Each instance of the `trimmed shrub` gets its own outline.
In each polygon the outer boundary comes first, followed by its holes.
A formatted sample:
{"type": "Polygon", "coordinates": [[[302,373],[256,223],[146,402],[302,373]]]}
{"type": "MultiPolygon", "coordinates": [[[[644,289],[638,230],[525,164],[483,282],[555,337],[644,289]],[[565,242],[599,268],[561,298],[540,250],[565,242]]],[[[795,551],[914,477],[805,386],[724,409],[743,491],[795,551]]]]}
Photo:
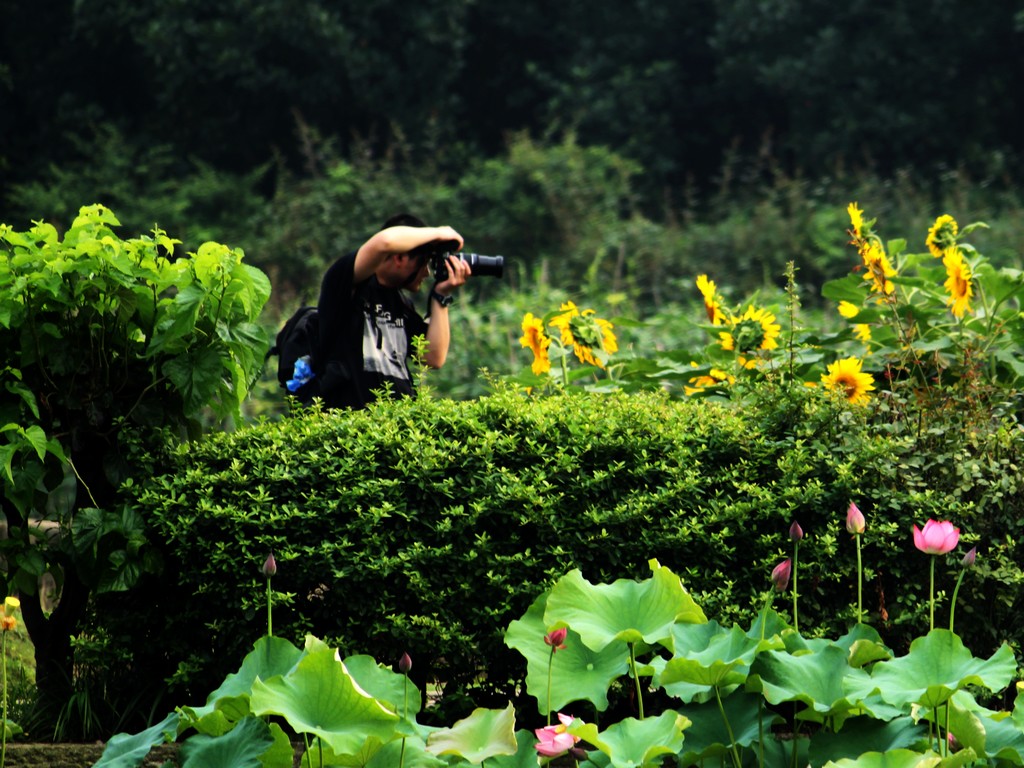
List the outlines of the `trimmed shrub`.
{"type": "MultiPolygon", "coordinates": [[[[909,529],[929,518],[949,519],[963,528],[967,547],[985,532],[978,568],[964,581],[957,614],[966,644],[980,654],[1021,633],[1008,618],[1016,607],[1021,561],[1011,524],[1020,509],[1020,485],[1007,469],[1020,455],[1019,434],[1002,431],[1000,449],[985,460],[988,443],[966,444],[956,474],[969,473],[969,488],[954,494],[934,467],[917,459],[913,438],[869,429],[863,417],[812,390],[769,385],[745,410],[704,400],[674,401],[658,394],[604,394],[573,392],[533,400],[505,390],[477,401],[407,400],[380,403],[363,412],[310,413],[208,438],[173,453],[162,472],[134,491],[165,550],[167,572],[144,596],[98,604],[96,630],[130,644],[132,660],[123,670],[135,686],[158,675],[201,690],[233,668],[266,626],[265,584],[259,568],[271,550],[276,558],[274,632],[299,643],[308,631],[338,644],[344,654],[365,652],[384,662],[410,653],[418,680],[444,683],[444,700],[456,708],[514,701],[525,670],[520,655],[504,646],[502,633],[556,577],[577,566],[592,583],[648,576],[650,558],[674,569],[711,619],[747,622],[765,601],[771,568],[792,552],[787,530],[796,519],[807,533],[800,550],[800,620],[804,634],[841,634],[856,618],[856,554],[843,524],[848,503],[855,500],[869,522],[863,545],[866,618],[895,649],[928,629],[928,557],[914,550],[909,529]],[[970,496],[971,487],[985,489],[985,505],[970,496]]],[[[948,617],[948,597],[959,566],[952,556],[939,563],[940,617],[948,617]]],[[[786,610],[788,594],[775,607],[786,610]]]]}

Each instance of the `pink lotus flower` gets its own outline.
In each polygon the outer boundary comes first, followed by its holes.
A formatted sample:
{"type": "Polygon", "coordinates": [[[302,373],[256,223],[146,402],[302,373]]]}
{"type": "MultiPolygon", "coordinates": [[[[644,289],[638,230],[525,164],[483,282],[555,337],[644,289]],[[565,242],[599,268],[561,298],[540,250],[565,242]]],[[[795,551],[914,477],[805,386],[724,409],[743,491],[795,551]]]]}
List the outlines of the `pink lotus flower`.
{"type": "Polygon", "coordinates": [[[567,728],[575,719],[571,716],[558,713],[560,724],[534,730],[539,741],[534,747],[540,755],[547,757],[556,757],[566,753],[581,739],[567,732],[567,728]]]}
{"type": "Polygon", "coordinates": [[[960,530],[947,521],[938,521],[930,519],[926,523],[923,529],[919,529],[915,523],[913,527],[914,544],[920,551],[934,555],[945,554],[955,549],[959,541],[960,530]]]}
{"type": "Polygon", "coordinates": [[[846,518],[846,528],[849,533],[856,535],[863,534],[866,529],[866,522],[864,516],[855,503],[851,502],[849,506],[846,518]]]}
{"type": "Polygon", "coordinates": [[[792,560],[787,558],[773,569],[771,576],[771,580],[776,590],[781,592],[786,590],[792,573],[792,560]]]}
{"type": "Polygon", "coordinates": [[[794,541],[799,541],[803,538],[804,534],[802,527],[800,526],[798,522],[794,521],[791,525],[789,532],[790,539],[794,541]]]}
{"type": "Polygon", "coordinates": [[[559,628],[545,635],[544,640],[546,644],[552,647],[552,652],[568,648],[564,641],[565,641],[567,634],[567,628],[559,628]]]}

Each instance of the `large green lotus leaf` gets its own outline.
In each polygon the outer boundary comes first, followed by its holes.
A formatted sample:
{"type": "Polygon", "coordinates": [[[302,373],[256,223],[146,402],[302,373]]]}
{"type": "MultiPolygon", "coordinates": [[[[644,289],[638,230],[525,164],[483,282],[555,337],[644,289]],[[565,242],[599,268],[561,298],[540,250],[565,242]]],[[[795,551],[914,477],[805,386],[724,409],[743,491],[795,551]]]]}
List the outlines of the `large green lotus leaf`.
{"type": "Polygon", "coordinates": [[[309,745],[301,761],[302,766],[313,765],[337,768],[364,768],[377,756],[384,746],[380,739],[376,737],[367,737],[358,748],[348,753],[337,754],[331,748],[320,739],[314,739],[309,745]]]}
{"type": "MultiPolygon", "coordinates": [[[[702,704],[685,706],[680,711],[693,723],[686,731],[682,752],[679,759],[681,765],[697,764],[701,761],[727,755],[731,744],[728,728],[716,701],[710,701],[702,704]]],[[[722,703],[729,726],[732,730],[737,746],[746,747],[757,742],[762,732],[767,736],[770,732],[772,724],[782,720],[781,716],[764,709],[762,697],[742,691],[738,691],[723,699],[722,703]]]]}
{"type": "Polygon", "coordinates": [[[584,579],[580,570],[573,570],[558,580],[548,596],[544,619],[545,627],[567,626],[579,634],[583,643],[592,650],[600,651],[617,641],[636,643],[643,641],[653,644],[663,643],[670,638],[672,626],[677,622],[703,623],[707,618],[684,588],[678,576],[652,559],[652,578],[640,582],[622,579],[610,584],[594,585],[584,579]]]}
{"type": "Polygon", "coordinates": [[[478,764],[490,757],[501,755],[515,755],[518,749],[515,732],[515,711],[511,703],[503,710],[485,709],[479,708],[473,711],[470,716],[457,722],[450,728],[437,730],[430,735],[427,741],[427,751],[437,755],[457,755],[472,763],[478,764]]]}
{"type": "Polygon", "coordinates": [[[267,724],[255,717],[247,717],[240,722],[228,733],[218,737],[198,734],[190,738],[181,745],[179,756],[182,761],[182,768],[262,768],[263,764],[260,757],[274,745],[274,739],[267,724]]]}
{"type": "Polygon", "coordinates": [[[666,686],[679,682],[711,687],[721,687],[741,684],[745,681],[752,661],[760,651],[781,648],[783,644],[776,634],[765,640],[751,637],[736,625],[727,631],[714,621],[703,624],[677,624],[672,629],[672,637],[675,656],[667,662],[656,682],[666,686]]]}
{"type": "Polygon", "coordinates": [[[691,724],[688,718],[672,710],[666,710],[659,717],[642,719],[626,718],[600,732],[595,724],[583,724],[570,726],[569,731],[595,747],[609,757],[611,766],[618,768],[634,768],[658,765],[662,756],[680,752],[683,740],[683,731],[691,724]]]}
{"type": "Polygon", "coordinates": [[[758,655],[752,665],[747,685],[751,690],[760,690],[769,703],[776,704],[786,701],[800,701],[822,716],[829,716],[849,711],[856,705],[848,699],[844,683],[847,678],[860,676],[867,677],[867,672],[849,667],[846,652],[838,646],[830,645],[817,652],[792,655],[783,651],[770,651],[758,655]]]}
{"type": "Polygon", "coordinates": [[[495,756],[488,761],[487,768],[538,768],[538,755],[536,748],[538,740],[532,731],[520,730],[516,732],[517,751],[514,755],[504,756],[495,756]]]}
{"type": "Polygon", "coordinates": [[[270,733],[273,739],[273,744],[260,758],[263,768],[293,768],[295,757],[295,751],[289,737],[277,723],[271,722],[269,725],[270,733]]]}
{"type": "Polygon", "coordinates": [[[527,660],[526,690],[538,701],[538,712],[547,714],[545,707],[547,696],[549,660],[551,664],[551,711],[558,712],[570,702],[583,700],[591,702],[599,712],[608,707],[607,692],[612,683],[628,671],[628,649],[624,641],[614,641],[597,653],[584,645],[578,633],[569,628],[565,643],[567,647],[551,656],[551,648],[543,640],[547,630],[543,621],[547,598],[546,593],[536,599],[522,618],[511,622],[505,635],[505,644],[519,651],[527,660]]]}
{"type": "Polygon", "coordinates": [[[307,653],[287,675],[280,675],[265,681],[257,680],[253,685],[251,704],[254,714],[261,716],[270,714],[283,716],[295,732],[315,734],[337,754],[350,754],[358,751],[367,738],[376,738],[385,743],[395,736],[395,726],[399,718],[379,701],[363,692],[329,648],[307,653]]]}
{"type": "MultiPolygon", "coordinates": [[[[1004,711],[994,711],[981,706],[968,691],[957,691],[950,700],[948,715],[943,707],[939,712],[940,722],[945,726],[947,715],[950,730],[962,746],[971,748],[979,755],[1017,765],[1024,765],[1024,732],[1011,713],[1004,711]]],[[[922,720],[932,720],[935,710],[922,711],[922,720]]]]}
{"type": "Polygon", "coordinates": [[[892,653],[885,646],[876,630],[866,624],[855,624],[847,633],[834,641],[826,638],[808,639],[793,631],[787,631],[783,633],[786,650],[795,655],[805,652],[817,652],[830,645],[835,645],[847,651],[850,666],[862,667],[871,662],[892,658],[892,653]]]}
{"type": "Polygon", "coordinates": [[[766,610],[759,611],[751,626],[747,631],[748,636],[759,640],[764,639],[768,639],[776,635],[781,636],[788,630],[793,632],[784,618],[772,609],[770,607],[766,610]]]}
{"type": "MultiPolygon", "coordinates": [[[[405,742],[403,754],[403,743],[401,739],[391,741],[381,747],[366,764],[366,768],[395,768],[400,765],[404,768],[444,768],[449,765],[446,761],[426,751],[426,744],[420,739],[407,738],[405,742]]],[[[488,765],[495,764],[493,760],[488,765]]]]}
{"type": "Polygon", "coordinates": [[[978,760],[972,749],[964,749],[946,758],[942,758],[932,753],[925,754],[903,749],[882,752],[873,751],[865,753],[854,759],[844,759],[826,762],[822,768],[959,768],[959,766],[970,765],[978,760]]]}
{"type": "Polygon", "coordinates": [[[344,661],[345,667],[358,685],[370,695],[385,703],[398,714],[403,714],[411,720],[421,709],[421,696],[417,687],[404,675],[395,672],[381,665],[369,655],[355,655],[347,657],[344,661]]]}
{"type": "Polygon", "coordinates": [[[902,657],[877,663],[872,670],[871,680],[878,688],[883,699],[897,706],[907,706],[915,703],[925,708],[933,708],[946,702],[956,691],[969,685],[980,685],[994,692],[1000,691],[1009,684],[1016,670],[1013,652],[1005,642],[987,661],[973,657],[956,634],[944,629],[934,629],[927,635],[912,642],[908,654],[902,657]]]}
{"type": "MultiPolygon", "coordinates": [[[[229,720],[237,721],[249,714],[248,699],[251,693],[253,684],[257,678],[266,680],[276,675],[289,673],[305,652],[281,637],[265,636],[259,639],[244,659],[238,671],[226,677],[221,686],[209,695],[204,706],[196,708],[186,707],[182,710],[197,721],[201,721],[216,709],[221,709],[229,720]]],[[[215,729],[214,721],[209,721],[208,726],[215,729]]],[[[182,728],[194,723],[183,722],[182,728]]],[[[215,733],[198,728],[202,732],[215,733]]]]}
{"type": "Polygon", "coordinates": [[[110,738],[99,760],[94,764],[94,768],[138,768],[154,746],[173,740],[176,733],[180,716],[178,712],[173,712],[162,721],[137,734],[118,734],[110,738]]]}
{"type": "Polygon", "coordinates": [[[821,730],[811,738],[809,750],[810,764],[820,765],[830,760],[855,759],[868,749],[878,752],[886,752],[915,746],[923,737],[927,737],[927,728],[915,723],[913,719],[907,716],[888,722],[883,722],[871,717],[861,717],[847,719],[839,732],[833,733],[827,730],[821,730]]]}

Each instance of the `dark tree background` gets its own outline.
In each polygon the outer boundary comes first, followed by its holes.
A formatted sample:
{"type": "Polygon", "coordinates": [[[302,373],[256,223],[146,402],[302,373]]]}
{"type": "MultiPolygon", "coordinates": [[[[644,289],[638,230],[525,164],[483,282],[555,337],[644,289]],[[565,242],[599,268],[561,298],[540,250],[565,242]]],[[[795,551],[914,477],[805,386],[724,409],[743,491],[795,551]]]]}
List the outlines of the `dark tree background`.
{"type": "Polygon", "coordinates": [[[398,134],[415,147],[464,146],[464,156],[494,155],[512,131],[574,130],[582,144],[607,146],[641,163],[645,190],[653,197],[690,181],[709,182],[732,147],[754,152],[768,148],[783,164],[813,174],[828,172],[840,163],[885,170],[985,162],[994,153],[1015,157],[1021,149],[1022,102],[1016,97],[1024,72],[1020,2],[1009,0],[970,4],[952,0],[852,0],[838,5],[824,0],[711,0],[600,2],[408,0],[233,0],[212,4],[199,0],[0,0],[0,198],[10,208],[11,189],[82,153],[80,138],[113,128],[132,147],[165,147],[182,167],[199,161],[217,170],[244,174],[275,158],[298,173],[309,161],[296,126],[332,140],[343,153],[362,140],[372,148],[398,134]]]}

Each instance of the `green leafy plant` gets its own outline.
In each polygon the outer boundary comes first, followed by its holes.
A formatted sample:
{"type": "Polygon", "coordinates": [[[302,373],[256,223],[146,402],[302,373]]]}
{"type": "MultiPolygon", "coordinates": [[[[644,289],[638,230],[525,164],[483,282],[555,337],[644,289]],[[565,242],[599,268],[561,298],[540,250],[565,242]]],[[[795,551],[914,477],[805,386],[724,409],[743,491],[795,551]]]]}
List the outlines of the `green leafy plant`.
{"type": "Polygon", "coordinates": [[[92,593],[122,592],[160,564],[150,545],[140,513],[117,502],[118,489],[147,471],[170,435],[198,435],[205,412],[220,418],[238,417],[247,386],[258,371],[267,339],[256,320],[269,294],[269,282],[264,274],[244,264],[240,250],[209,241],[187,256],[174,254],[178,242],[157,228],[152,235],[122,239],[113,231],[119,221],[109,209],[85,205],[65,233],[42,221],[22,232],[0,223],[0,345],[5,361],[0,389],[1,461],[6,480],[2,502],[9,532],[1,546],[7,565],[2,580],[4,591],[36,596],[41,575],[51,573],[60,593],[53,612],[44,615],[39,600],[25,600],[24,619],[37,652],[37,682],[49,706],[64,701],[72,674],[70,641],[92,593]]]}

